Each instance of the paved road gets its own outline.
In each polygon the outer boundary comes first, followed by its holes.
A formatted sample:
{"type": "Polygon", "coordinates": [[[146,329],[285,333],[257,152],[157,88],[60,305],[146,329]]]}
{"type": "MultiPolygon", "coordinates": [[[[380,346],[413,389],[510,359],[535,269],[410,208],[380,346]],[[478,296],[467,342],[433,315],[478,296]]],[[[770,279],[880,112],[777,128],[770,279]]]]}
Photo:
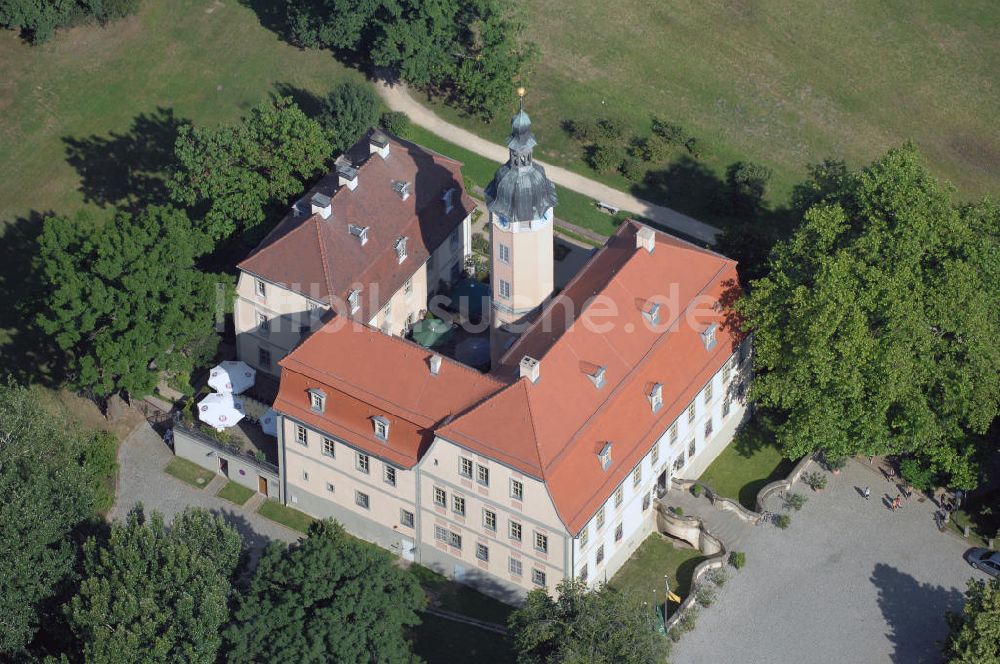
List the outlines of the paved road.
{"type": "Polygon", "coordinates": [[[695,630],[683,636],[670,660],[676,664],[739,664],[763,662],[770,664],[880,663],[911,664],[940,661],[937,642],[947,636],[944,611],[960,609],[966,581],[971,577],[987,578],[966,564],[961,555],[969,548],[962,540],[938,533],[933,522],[933,505],[929,500],[920,504],[914,497],[895,514],[882,504],[883,493],[896,490],[861,464],[853,463],[838,476],[830,476],[829,486],[820,494],[798,485],[794,490],[810,497],[801,512],[793,513],[791,527],[786,531],[763,525],[741,543],[747,554],[747,568],[733,574],[713,606],[702,610],[695,630]],[[854,487],[871,486],[872,497],[867,503],[854,487]]]}
{"type": "Polygon", "coordinates": [[[175,515],[188,506],[198,506],[222,515],[241,532],[248,547],[255,551],[262,549],[270,539],[296,541],[300,534],[244,508],[219,498],[208,488],[199,490],[165,473],[163,469],[174,456],[156,432],[145,422],[132,432],[121,445],[119,453],[119,482],[116,502],[111,512],[111,518],[122,520],[136,502],[142,502],[147,513],[154,510],[162,512],[168,525],[175,515]]]}
{"type": "MultiPolygon", "coordinates": [[[[540,162],[545,167],[548,177],[557,184],[595,199],[638,214],[659,224],[703,241],[711,242],[720,231],[716,228],[669,208],[649,202],[562,168],[540,162]]],[[[390,109],[407,113],[415,124],[455,144],[499,163],[507,161],[508,152],[506,147],[492,143],[466,130],[449,123],[418,102],[412,97],[404,84],[390,84],[382,81],[375,84],[376,88],[390,109]]]]}

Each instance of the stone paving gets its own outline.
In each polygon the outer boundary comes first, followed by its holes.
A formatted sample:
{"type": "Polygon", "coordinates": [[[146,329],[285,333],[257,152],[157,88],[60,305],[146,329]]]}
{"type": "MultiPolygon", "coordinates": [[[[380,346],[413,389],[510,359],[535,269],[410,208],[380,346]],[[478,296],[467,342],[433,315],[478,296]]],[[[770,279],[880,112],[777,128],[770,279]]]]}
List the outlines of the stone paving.
{"type": "Polygon", "coordinates": [[[273,538],[290,542],[298,540],[301,534],[263,517],[254,511],[259,502],[251,499],[242,507],[215,496],[215,491],[225,483],[215,478],[204,489],[197,489],[166,473],[163,469],[173,457],[171,450],[145,421],[133,431],[120,446],[119,459],[120,467],[116,502],[110,514],[110,518],[122,520],[137,502],[142,502],[147,513],[154,510],[163,513],[168,525],[176,514],[188,506],[204,507],[214,513],[222,515],[240,531],[250,550],[259,551],[273,538]]]}
{"type": "Polygon", "coordinates": [[[663,503],[669,507],[682,507],[684,516],[696,516],[701,519],[706,529],[712,534],[724,542],[729,550],[739,550],[754,531],[755,525],[742,519],[733,512],[714,508],[703,492],[699,497],[692,496],[689,489],[671,488],[662,499],[663,503]]]}
{"type": "MultiPolygon", "coordinates": [[[[885,504],[898,491],[878,473],[854,461],[839,476],[829,475],[828,487],[818,494],[800,483],[791,489],[810,498],[800,512],[792,512],[792,525],[784,532],[772,526],[759,526],[747,531],[738,548],[747,553],[747,566],[738,573],[729,568],[730,578],[711,607],[702,609],[695,629],[674,645],[672,664],[739,664],[763,662],[770,664],[882,663],[911,664],[940,661],[938,644],[947,634],[944,611],[960,609],[967,579],[987,577],[962,560],[970,546],[962,540],[937,531],[933,520],[934,504],[913,497],[894,513],[885,504]],[[864,486],[871,487],[871,498],[867,502],[860,493],[864,486]]],[[[779,512],[777,497],[766,507],[779,512]]]]}

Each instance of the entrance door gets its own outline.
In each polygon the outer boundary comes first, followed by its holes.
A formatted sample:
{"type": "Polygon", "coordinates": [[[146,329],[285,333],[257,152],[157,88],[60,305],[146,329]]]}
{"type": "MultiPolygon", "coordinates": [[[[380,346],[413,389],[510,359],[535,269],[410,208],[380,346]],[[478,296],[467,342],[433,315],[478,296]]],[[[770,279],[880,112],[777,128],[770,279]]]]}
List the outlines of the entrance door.
{"type": "Polygon", "coordinates": [[[219,457],[219,473],[228,478],[229,477],[228,472],[228,462],[226,459],[219,457]]]}
{"type": "Polygon", "coordinates": [[[413,562],[415,558],[414,553],[415,550],[413,541],[405,539],[401,539],[401,555],[404,560],[413,562]]]}
{"type": "Polygon", "coordinates": [[[268,484],[266,479],[262,476],[258,476],[258,492],[264,495],[264,496],[268,496],[268,484]]]}

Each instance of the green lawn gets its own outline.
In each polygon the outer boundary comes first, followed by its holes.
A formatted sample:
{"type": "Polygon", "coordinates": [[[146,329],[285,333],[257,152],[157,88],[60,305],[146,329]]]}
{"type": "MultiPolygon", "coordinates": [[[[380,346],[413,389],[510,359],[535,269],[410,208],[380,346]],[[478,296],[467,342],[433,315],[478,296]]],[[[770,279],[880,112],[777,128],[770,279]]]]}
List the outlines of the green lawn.
{"type": "Polygon", "coordinates": [[[462,614],[477,619],[498,624],[505,625],[513,607],[480,592],[471,587],[451,580],[424,566],[413,564],[409,568],[426,592],[431,605],[449,611],[462,614]]]}
{"type": "Polygon", "coordinates": [[[725,448],[701,476],[699,480],[712,487],[719,495],[738,499],[741,504],[751,510],[756,510],[756,495],[768,483],[786,477],[796,463],[783,458],[776,446],[768,444],[745,444],[750,435],[741,431],[730,445],[725,448]]]}
{"type": "MultiPolygon", "coordinates": [[[[996,73],[1000,68],[1000,4],[992,0],[941,2],[934,0],[845,0],[841,2],[682,0],[666,3],[631,0],[615,2],[521,0],[530,38],[540,47],[540,58],[527,77],[526,106],[535,124],[541,158],[590,175],[578,147],[561,128],[561,121],[574,118],[615,117],[635,127],[648,127],[651,114],[679,124],[708,145],[709,153],[699,163],[677,158],[668,163],[664,180],[634,190],[712,222],[724,225],[708,201],[729,163],[746,158],[760,162],[776,171],[771,196],[778,204],[786,200],[792,185],[804,176],[806,165],[830,156],[844,158],[853,166],[868,162],[891,146],[912,138],[922,147],[934,173],[955,183],[961,194],[976,196],[1000,190],[1000,136],[995,121],[1000,112],[996,73]]],[[[489,126],[437,105],[438,112],[490,139],[500,141],[508,131],[509,113],[503,113],[489,126]]],[[[627,190],[630,185],[623,177],[601,176],[608,183],[627,190]]]]}
{"type": "Polygon", "coordinates": [[[285,506],[274,500],[266,500],[258,510],[259,514],[276,522],[298,531],[305,533],[309,527],[316,519],[298,510],[285,506]]]}
{"type": "Polygon", "coordinates": [[[632,592],[653,602],[653,591],[656,591],[657,601],[662,602],[664,598],[664,575],[668,575],[671,591],[684,598],[690,592],[691,582],[694,569],[705,557],[696,549],[685,549],[677,548],[657,533],[653,533],[642,543],[632,556],[610,581],[609,585],[612,589],[632,592]]]}
{"type": "Polygon", "coordinates": [[[235,482],[230,481],[220,489],[216,495],[219,497],[239,505],[245,504],[250,497],[254,495],[254,491],[235,482]]]}
{"type": "Polygon", "coordinates": [[[202,488],[208,484],[216,474],[181,457],[174,457],[165,468],[165,472],[197,488],[202,488]]]}

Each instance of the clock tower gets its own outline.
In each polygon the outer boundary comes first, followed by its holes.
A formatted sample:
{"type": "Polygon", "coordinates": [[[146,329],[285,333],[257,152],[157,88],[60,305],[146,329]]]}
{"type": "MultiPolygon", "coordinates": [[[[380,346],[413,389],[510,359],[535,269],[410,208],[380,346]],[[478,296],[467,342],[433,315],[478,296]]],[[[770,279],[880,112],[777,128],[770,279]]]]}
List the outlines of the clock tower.
{"type": "Polygon", "coordinates": [[[519,112],[513,117],[511,134],[507,142],[509,161],[500,167],[485,192],[491,230],[492,261],[491,266],[492,297],[491,318],[491,360],[494,365],[525,329],[553,290],[553,208],[556,203],[555,187],[546,175],[543,167],[533,161],[533,149],[537,143],[531,129],[531,121],[524,109],[524,88],[519,88],[519,112]]]}

